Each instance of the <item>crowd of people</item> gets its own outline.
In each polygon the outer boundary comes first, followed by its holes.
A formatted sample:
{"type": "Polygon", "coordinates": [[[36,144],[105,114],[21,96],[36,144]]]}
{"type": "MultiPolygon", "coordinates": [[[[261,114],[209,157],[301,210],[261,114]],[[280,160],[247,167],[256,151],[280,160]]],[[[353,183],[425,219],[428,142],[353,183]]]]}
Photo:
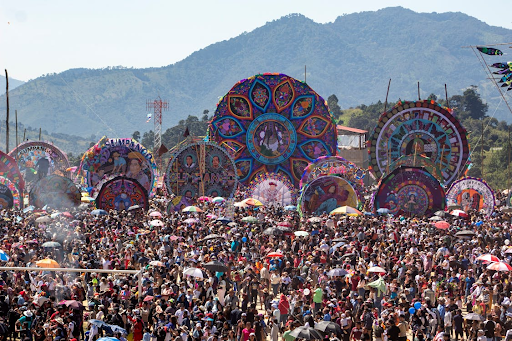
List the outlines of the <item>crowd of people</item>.
{"type": "Polygon", "coordinates": [[[120,340],[141,341],[246,341],[310,339],[321,338],[344,341],[406,341],[441,340],[496,341],[510,336],[508,331],[512,329],[512,276],[505,268],[501,271],[487,269],[498,257],[504,267],[509,262],[512,251],[509,247],[511,218],[503,202],[488,218],[477,212],[468,212],[468,218],[451,216],[448,212],[438,212],[435,218],[376,215],[344,216],[303,216],[280,207],[236,207],[233,217],[224,217],[226,203],[198,202],[201,213],[167,212],[168,199],[158,196],[152,199],[150,211],[95,212],[86,204],[70,212],[44,211],[33,209],[2,211],[0,222],[3,232],[0,256],[4,267],[35,267],[41,259],[51,259],[63,268],[100,269],[94,272],[77,273],[52,271],[49,267],[34,271],[0,270],[0,336],[2,340],[22,340],[93,341],[101,337],[114,337],[120,340]],[[445,220],[450,227],[437,228],[436,220],[445,220]],[[108,270],[137,270],[141,273],[112,272],[108,270]],[[489,260],[476,260],[486,254],[489,260]],[[462,236],[456,233],[470,230],[462,236]]]}

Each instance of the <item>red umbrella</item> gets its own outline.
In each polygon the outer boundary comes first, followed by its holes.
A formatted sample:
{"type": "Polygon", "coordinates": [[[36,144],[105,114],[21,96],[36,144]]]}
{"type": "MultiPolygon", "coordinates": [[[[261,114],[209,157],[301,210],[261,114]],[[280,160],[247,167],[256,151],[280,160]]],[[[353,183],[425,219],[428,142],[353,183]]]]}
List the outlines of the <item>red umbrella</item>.
{"type": "Polygon", "coordinates": [[[511,271],[512,269],[512,267],[508,264],[504,262],[494,262],[496,263],[492,263],[486,268],[488,269],[498,271],[511,271]]]}
{"type": "Polygon", "coordinates": [[[294,226],[290,223],[291,222],[286,221],[278,223],[278,226],[290,227],[294,226]]]}
{"type": "Polygon", "coordinates": [[[64,212],[62,215],[68,218],[74,218],[74,216],[69,212],[64,212]]]}
{"type": "Polygon", "coordinates": [[[154,297],[152,296],[146,296],[143,301],[145,302],[153,300],[154,297]]]}
{"type": "Polygon", "coordinates": [[[269,253],[266,257],[271,258],[281,258],[285,256],[280,252],[273,252],[269,253]]]}
{"type": "Polygon", "coordinates": [[[489,254],[485,254],[476,258],[476,260],[490,262],[500,262],[500,259],[497,257],[493,255],[489,254]]]}
{"type": "Polygon", "coordinates": [[[202,196],[197,199],[200,201],[210,201],[211,199],[210,197],[206,196],[202,196]]]}
{"type": "Polygon", "coordinates": [[[446,230],[444,229],[448,229],[450,226],[450,224],[448,222],[444,221],[439,221],[435,223],[436,228],[446,230]]]}

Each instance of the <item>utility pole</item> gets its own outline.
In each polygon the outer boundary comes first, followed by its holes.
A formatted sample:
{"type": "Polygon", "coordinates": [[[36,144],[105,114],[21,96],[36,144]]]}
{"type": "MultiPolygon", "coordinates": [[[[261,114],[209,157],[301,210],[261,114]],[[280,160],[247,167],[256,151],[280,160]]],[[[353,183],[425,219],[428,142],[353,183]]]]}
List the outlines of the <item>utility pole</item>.
{"type": "Polygon", "coordinates": [[[16,148],[19,144],[18,135],[18,125],[17,110],[15,110],[15,121],[16,137],[16,148]]]}
{"type": "Polygon", "coordinates": [[[483,180],[484,176],[484,122],[482,118],[482,125],[481,142],[481,177],[483,180]]]}
{"type": "Polygon", "coordinates": [[[156,159],[158,158],[159,164],[159,168],[161,168],[161,157],[157,157],[161,146],[162,126],[162,111],[168,110],[169,106],[167,101],[162,101],[159,95],[158,98],[152,101],[147,100],[146,105],[146,110],[153,110],[154,122],[154,140],[153,153],[156,159]]]}
{"type": "Polygon", "coordinates": [[[9,153],[9,94],[8,89],[9,91],[8,74],[7,69],[5,69],[6,85],[6,153],[9,153]]]}

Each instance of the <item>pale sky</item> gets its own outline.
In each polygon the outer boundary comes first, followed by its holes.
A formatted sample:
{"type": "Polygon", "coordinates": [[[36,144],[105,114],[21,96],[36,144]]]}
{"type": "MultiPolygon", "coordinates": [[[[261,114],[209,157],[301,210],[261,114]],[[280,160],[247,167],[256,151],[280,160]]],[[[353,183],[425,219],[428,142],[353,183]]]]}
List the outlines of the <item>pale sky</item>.
{"type": "Polygon", "coordinates": [[[48,73],[61,72],[71,68],[100,68],[108,66],[120,66],[141,68],[165,66],[182,60],[193,52],[219,41],[226,40],[262,26],[267,22],[292,13],[300,13],[320,23],[332,22],[340,15],[364,11],[374,11],[385,7],[400,6],[419,12],[462,12],[479,19],[491,25],[512,29],[512,18],[501,10],[510,8],[511,0],[478,1],[474,0],[432,0],[428,1],[410,0],[371,0],[359,1],[337,0],[259,0],[255,1],[233,0],[206,0],[202,1],[148,0],[0,0],[0,75],[7,68],[9,77],[26,81],[48,73]]]}

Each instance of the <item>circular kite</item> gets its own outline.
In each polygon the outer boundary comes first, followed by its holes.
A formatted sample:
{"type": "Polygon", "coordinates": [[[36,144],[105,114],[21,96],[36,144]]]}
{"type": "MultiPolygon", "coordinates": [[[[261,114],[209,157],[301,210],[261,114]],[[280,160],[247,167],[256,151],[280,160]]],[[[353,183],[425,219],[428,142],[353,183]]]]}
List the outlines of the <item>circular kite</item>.
{"type": "Polygon", "coordinates": [[[483,179],[470,177],[466,177],[452,183],[446,194],[447,201],[449,206],[453,206],[455,205],[460,206],[463,211],[478,211],[483,210],[487,216],[491,215],[494,209],[495,201],[495,196],[493,191],[483,179]]]}
{"type": "Polygon", "coordinates": [[[439,168],[435,165],[431,159],[425,156],[417,155],[403,155],[397,160],[391,164],[389,168],[390,172],[391,172],[397,168],[404,166],[405,167],[420,167],[426,170],[432,175],[443,185],[444,181],[442,174],[439,168]]]}
{"type": "Polygon", "coordinates": [[[315,160],[306,167],[302,176],[300,183],[300,189],[309,182],[310,182],[321,176],[330,175],[334,175],[339,176],[350,182],[357,190],[359,195],[363,195],[363,181],[365,174],[364,170],[360,169],[353,163],[340,156],[324,156],[315,160]]]}
{"type": "Polygon", "coordinates": [[[469,156],[469,148],[465,130],[457,118],[453,116],[450,109],[443,107],[431,100],[423,100],[414,102],[399,102],[389,111],[382,114],[369,140],[370,164],[370,169],[378,178],[389,172],[389,166],[404,155],[418,155],[428,157],[441,171],[445,184],[449,185],[461,175],[466,169],[469,156]]]}
{"type": "Polygon", "coordinates": [[[259,173],[276,173],[288,177],[297,188],[303,172],[309,163],[321,156],[335,155],[337,145],[337,137],[336,126],[323,99],[305,83],[283,74],[266,73],[242,80],[236,84],[220,101],[209,127],[209,138],[228,150],[235,160],[237,172],[240,182],[247,186],[259,173]]]}
{"type": "Polygon", "coordinates": [[[11,182],[13,182],[16,187],[19,191],[20,198],[23,197],[25,182],[17,164],[15,159],[4,152],[0,151],[0,177],[6,178],[11,182]]]}
{"type": "Polygon", "coordinates": [[[147,210],[149,206],[149,202],[147,190],[136,179],[124,176],[118,176],[104,182],[95,200],[97,208],[108,211],[113,210],[121,211],[126,210],[131,206],[138,205],[144,209],[147,210]]]}
{"type": "Polygon", "coordinates": [[[37,208],[42,208],[45,206],[56,209],[65,209],[77,206],[81,203],[81,194],[79,189],[69,178],[57,175],[50,175],[43,178],[36,182],[32,187],[29,194],[29,203],[37,208]]]}
{"type": "Polygon", "coordinates": [[[262,202],[266,206],[280,206],[295,205],[297,200],[297,191],[289,179],[281,174],[271,173],[260,173],[255,177],[247,187],[249,197],[257,199],[262,202]]]}
{"type": "Polygon", "coordinates": [[[380,181],[377,192],[374,197],[373,208],[376,211],[382,208],[387,208],[390,214],[401,214],[417,216],[429,216],[440,210],[444,210],[445,206],[445,193],[443,187],[436,178],[423,168],[417,167],[398,167],[380,181]]]}
{"type": "Polygon", "coordinates": [[[234,161],[230,155],[226,150],[215,143],[209,142],[197,142],[185,146],[175,153],[168,163],[165,179],[166,187],[168,192],[177,196],[181,196],[191,200],[195,197],[205,196],[214,197],[219,196],[227,198],[234,195],[238,183],[234,161]]]}
{"type": "Polygon", "coordinates": [[[321,176],[310,182],[302,189],[302,193],[299,199],[299,212],[302,214],[309,214],[320,215],[324,213],[329,213],[333,210],[339,207],[344,206],[358,207],[359,203],[358,194],[350,182],[338,176],[329,175],[325,176],[321,176]]]}
{"type": "Polygon", "coordinates": [[[135,140],[127,138],[120,138],[112,139],[104,137],[94,146],[89,149],[84,155],[82,159],[81,168],[86,171],[86,180],[89,187],[99,187],[103,180],[111,178],[118,175],[122,175],[136,180],[145,188],[151,197],[156,193],[157,183],[157,166],[151,152],[135,140]]]}
{"type": "Polygon", "coordinates": [[[70,166],[66,154],[54,145],[47,142],[39,141],[25,141],[7,154],[15,160],[19,168],[19,170],[23,175],[25,182],[33,184],[40,179],[53,174],[67,177],[71,176],[67,170],[70,166]]]}
{"type": "Polygon", "coordinates": [[[22,198],[23,198],[20,194],[18,187],[9,179],[3,176],[0,176],[0,209],[9,209],[14,207],[17,208],[21,208],[22,198]]]}

